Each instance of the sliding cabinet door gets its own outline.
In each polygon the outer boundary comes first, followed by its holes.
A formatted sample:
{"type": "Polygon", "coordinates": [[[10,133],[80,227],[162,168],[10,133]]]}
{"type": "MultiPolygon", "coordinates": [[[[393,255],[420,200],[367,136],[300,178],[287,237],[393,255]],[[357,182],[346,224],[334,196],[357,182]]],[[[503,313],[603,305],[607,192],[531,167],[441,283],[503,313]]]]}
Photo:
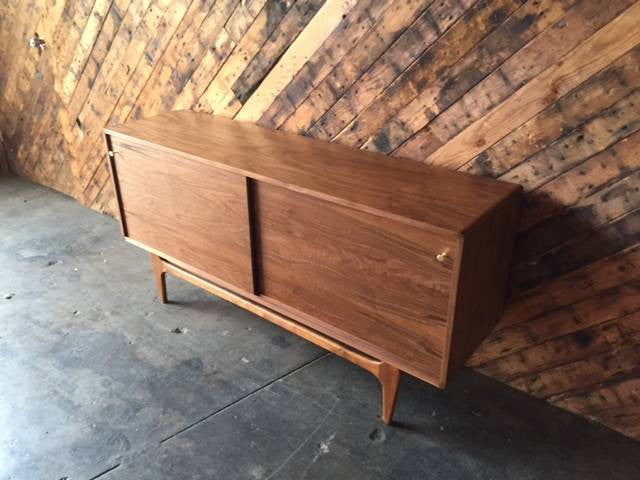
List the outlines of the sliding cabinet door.
{"type": "Polygon", "coordinates": [[[447,324],[453,263],[456,255],[457,239],[454,235],[430,232],[397,221],[345,207],[272,185],[256,182],[252,189],[256,216],[256,255],[259,293],[268,301],[290,310],[297,319],[434,384],[441,384],[447,337],[447,324]],[[442,263],[435,258],[442,250],[448,253],[447,261],[442,263]]]}
{"type": "Polygon", "coordinates": [[[114,167],[119,187],[125,233],[127,237],[172,260],[176,260],[191,268],[196,273],[205,273],[209,277],[245,291],[253,292],[253,285],[246,183],[246,177],[219,169],[210,164],[177,154],[161,152],[157,149],[124,140],[112,138],[112,147],[115,152],[114,167]]]}

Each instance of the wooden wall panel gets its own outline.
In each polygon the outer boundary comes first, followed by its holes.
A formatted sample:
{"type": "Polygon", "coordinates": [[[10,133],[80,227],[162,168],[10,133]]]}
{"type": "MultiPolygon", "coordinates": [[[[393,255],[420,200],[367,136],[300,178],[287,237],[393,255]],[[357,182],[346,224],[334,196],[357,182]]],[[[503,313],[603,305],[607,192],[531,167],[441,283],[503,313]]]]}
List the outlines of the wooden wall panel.
{"type": "Polygon", "coordinates": [[[523,391],[640,439],[640,76],[640,2],[629,0],[405,0],[7,0],[0,5],[0,126],[10,161],[20,174],[71,195],[91,208],[115,214],[114,196],[109,183],[100,131],[103,126],[174,109],[192,109],[236,118],[275,128],[523,184],[527,192],[512,269],[507,305],[501,323],[468,362],[471,367],[523,391]],[[37,31],[48,45],[42,54],[27,47],[27,39],[37,31]]]}

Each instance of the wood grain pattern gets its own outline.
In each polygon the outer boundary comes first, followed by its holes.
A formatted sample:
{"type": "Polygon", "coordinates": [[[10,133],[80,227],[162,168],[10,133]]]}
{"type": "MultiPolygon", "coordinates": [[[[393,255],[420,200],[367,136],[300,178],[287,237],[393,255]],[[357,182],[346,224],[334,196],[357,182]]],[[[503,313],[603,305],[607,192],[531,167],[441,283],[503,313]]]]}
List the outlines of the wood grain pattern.
{"type": "Polygon", "coordinates": [[[419,90],[419,94],[386,122],[384,126],[366,141],[364,148],[388,153],[393,151],[448,108],[455,104],[457,110],[464,112],[464,121],[468,121],[467,114],[474,109],[474,105],[467,100],[456,103],[466,92],[502,63],[564,14],[574,1],[559,2],[554,0],[542,1],[530,0],[515,10],[512,15],[497,28],[475,45],[472,50],[452,66],[444,67],[426,87],[419,90]]]}
{"type": "Polygon", "coordinates": [[[114,164],[122,202],[123,219],[127,237],[210,273],[225,282],[247,291],[253,291],[253,285],[246,186],[244,177],[179,157],[164,154],[160,159],[154,150],[112,138],[111,143],[115,153],[114,164]]]}
{"type": "Polygon", "coordinates": [[[451,286],[451,261],[446,265],[437,262],[435,256],[441,251],[447,251],[454,260],[457,255],[457,240],[453,235],[436,234],[390,220],[311,198],[277,187],[257,182],[255,190],[257,228],[260,255],[258,261],[260,294],[313,317],[333,327],[332,331],[343,330],[367,345],[362,350],[433,383],[442,384],[441,373],[446,336],[447,313],[451,286]],[[390,258],[387,252],[398,252],[390,258]]]}
{"type": "MultiPolygon", "coordinates": [[[[536,85],[535,80],[544,78],[541,74],[555,63],[567,63],[562,60],[563,55],[571,54],[573,49],[595,32],[608,21],[629,5],[629,1],[621,0],[608,3],[604,10],[594,2],[580,2],[567,11],[565,15],[542,31],[470,90],[459,100],[411,138],[394,153],[400,156],[411,155],[426,158],[446,144],[472,124],[494,109],[512,104],[504,101],[516,92],[516,95],[526,93],[528,85],[533,89],[534,94],[541,94],[544,90],[540,84],[536,85]],[[536,62],[531,61],[532,56],[536,62]]],[[[485,147],[481,143],[487,139],[479,138],[476,148],[485,147]]],[[[554,94],[542,95],[550,100],[555,99],[554,94]]],[[[518,97],[514,96],[509,99],[512,103],[518,97]]],[[[532,107],[528,100],[522,102],[532,107]]]]}
{"type": "MultiPolygon", "coordinates": [[[[318,2],[262,0],[145,1],[36,0],[0,3],[0,126],[10,161],[22,175],[71,195],[91,208],[118,214],[100,134],[103,126],[177,109],[213,110],[208,98],[228,117],[252,104],[256,122],[271,128],[321,135],[397,156],[450,165],[483,176],[514,178],[531,187],[525,198],[505,314],[495,335],[517,335],[516,331],[499,332],[502,325],[533,324],[555,309],[588,299],[607,298],[607,290],[633,281],[637,267],[640,149],[637,130],[638,114],[634,93],[640,86],[638,28],[640,2],[632,0],[584,0],[493,2],[466,0],[357,1],[342,8],[307,17],[303,8],[318,2]],[[42,56],[25,46],[35,29],[48,43],[42,56]],[[310,44],[298,40],[312,23],[323,33],[310,44]]],[[[527,357],[522,376],[511,385],[638,438],[638,373],[623,366],[634,358],[624,352],[640,343],[621,326],[623,342],[604,353],[585,351],[565,366],[539,370],[536,357],[527,357]],[[556,380],[574,366],[578,373],[564,384],[556,380]],[[546,384],[558,385],[543,393],[546,384]]],[[[489,373],[497,379],[512,367],[498,356],[489,373]]],[[[569,341],[555,343],[557,359],[572,348],[569,341]]],[[[587,326],[595,343],[609,331],[587,326]]],[[[623,317],[605,321],[623,325],[623,317]]]]}
{"type": "MultiPolygon", "coordinates": [[[[427,43],[428,46],[436,37],[439,41],[426,50],[416,62],[412,63],[402,75],[394,80],[385,91],[388,95],[378,96],[382,89],[374,90],[372,97],[351,99],[349,93],[332,108],[336,121],[330,124],[345,126],[334,132],[328,127],[324,127],[326,135],[311,130],[311,135],[329,138],[336,138],[340,142],[355,146],[362,146],[371,134],[383,126],[392,115],[412,100],[421,89],[435,81],[437,74],[454,65],[473,47],[515,10],[520,2],[516,0],[481,0],[471,7],[459,21],[452,24],[439,38],[437,29],[427,43]],[[355,118],[354,106],[349,106],[349,102],[357,106],[363,104],[368,106],[355,118]],[[348,101],[346,108],[339,108],[348,101]],[[346,98],[346,102],[341,101],[346,98]]],[[[356,92],[364,90],[359,88],[356,92]]],[[[455,20],[448,17],[449,21],[455,20]]]]}
{"type": "Polygon", "coordinates": [[[245,121],[257,121],[281,91],[301,69],[306,61],[317,49],[339,24],[342,18],[355,4],[357,0],[326,0],[325,4],[291,45],[284,53],[279,61],[264,78],[254,94],[250,96],[237,113],[237,119],[245,121]]]}

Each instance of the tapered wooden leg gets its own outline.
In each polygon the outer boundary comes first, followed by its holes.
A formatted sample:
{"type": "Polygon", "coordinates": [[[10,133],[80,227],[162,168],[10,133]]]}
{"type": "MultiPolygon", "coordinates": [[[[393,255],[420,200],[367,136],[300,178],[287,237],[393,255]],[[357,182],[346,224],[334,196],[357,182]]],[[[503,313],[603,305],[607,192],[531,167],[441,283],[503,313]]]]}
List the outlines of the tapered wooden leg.
{"type": "Polygon", "coordinates": [[[157,286],[159,295],[162,303],[167,303],[166,276],[166,270],[163,261],[157,255],[151,254],[152,265],[156,279],[157,286]]]}
{"type": "Polygon", "coordinates": [[[391,423],[395,408],[400,377],[400,370],[386,363],[382,363],[379,368],[378,376],[382,389],[382,418],[384,423],[388,425],[391,423]]]}

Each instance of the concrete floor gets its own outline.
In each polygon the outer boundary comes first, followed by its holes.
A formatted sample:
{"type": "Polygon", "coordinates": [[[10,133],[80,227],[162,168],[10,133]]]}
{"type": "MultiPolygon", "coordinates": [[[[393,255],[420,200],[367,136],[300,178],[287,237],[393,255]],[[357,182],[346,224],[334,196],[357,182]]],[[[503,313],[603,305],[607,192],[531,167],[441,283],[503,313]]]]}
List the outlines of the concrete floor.
{"type": "Polygon", "coordinates": [[[386,427],[379,421],[380,397],[377,381],[369,374],[260,319],[178,280],[168,279],[169,294],[174,303],[163,306],[157,300],[148,254],[122,241],[117,221],[89,210],[58,193],[15,178],[0,181],[0,480],[232,479],[627,479],[640,478],[640,444],[466,370],[455,375],[446,391],[439,391],[407,376],[403,377],[394,427],[386,427]],[[181,334],[171,333],[177,326],[187,330],[181,334]]]}

